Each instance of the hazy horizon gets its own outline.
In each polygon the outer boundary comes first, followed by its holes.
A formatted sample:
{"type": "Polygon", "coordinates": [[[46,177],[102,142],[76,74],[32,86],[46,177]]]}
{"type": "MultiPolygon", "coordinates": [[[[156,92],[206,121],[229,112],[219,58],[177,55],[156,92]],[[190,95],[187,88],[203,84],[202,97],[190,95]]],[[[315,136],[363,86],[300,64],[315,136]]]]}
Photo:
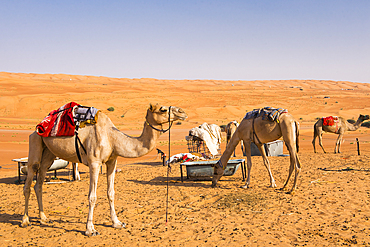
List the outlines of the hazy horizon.
{"type": "Polygon", "coordinates": [[[2,35],[0,42],[0,71],[19,73],[59,74],[102,76],[117,78],[194,79],[235,80],[330,80],[337,81],[370,82],[370,72],[368,68],[370,53],[370,35],[368,31],[370,26],[370,1],[272,1],[216,1],[86,1],[34,1],[0,1],[0,28],[2,35]]]}

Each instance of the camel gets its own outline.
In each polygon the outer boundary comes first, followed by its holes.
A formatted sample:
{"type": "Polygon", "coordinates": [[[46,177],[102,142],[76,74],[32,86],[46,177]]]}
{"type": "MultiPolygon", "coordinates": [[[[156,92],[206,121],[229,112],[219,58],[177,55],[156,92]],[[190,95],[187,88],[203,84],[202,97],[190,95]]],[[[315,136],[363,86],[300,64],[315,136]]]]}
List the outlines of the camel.
{"type": "MultiPolygon", "coordinates": [[[[126,225],[118,220],[114,206],[114,182],[117,159],[118,156],[130,158],[140,157],[148,153],[154,149],[158,138],[163,131],[162,126],[163,124],[179,120],[186,120],[187,114],[180,108],[171,106],[171,107],[150,104],[146,117],[142,134],[138,137],[131,137],[119,131],[106,114],[100,112],[96,125],[86,125],[86,127],[79,129],[79,137],[86,150],[86,155],[80,146],[81,162],[89,167],[90,177],[90,187],[88,196],[89,204],[89,210],[85,234],[88,236],[94,236],[100,234],[94,229],[93,220],[93,212],[97,199],[96,193],[100,166],[106,163],[107,171],[107,194],[110,207],[110,215],[114,228],[124,228],[126,225]]],[[[30,193],[30,189],[35,172],[39,172],[34,188],[36,193],[39,209],[39,214],[42,224],[50,222],[44,213],[42,199],[42,187],[46,172],[53,162],[56,157],[58,157],[75,163],[79,163],[75,147],[75,137],[41,137],[35,131],[29,137],[28,175],[24,186],[25,206],[25,210],[21,225],[23,227],[30,225],[28,214],[28,209],[30,193]]]]}
{"type": "Polygon", "coordinates": [[[267,158],[263,144],[276,140],[282,137],[290,153],[290,165],[288,178],[281,190],[285,190],[292,173],[295,169],[295,174],[294,183],[291,190],[287,193],[291,193],[295,192],[298,176],[301,169],[301,164],[298,155],[299,139],[298,141],[299,133],[299,123],[295,121],[292,115],[286,112],[282,114],[278,117],[278,121],[274,121],[264,120],[260,117],[249,119],[244,118],[235,132],[220,159],[214,168],[214,175],[212,179],[212,187],[216,187],[217,183],[222,176],[231,155],[237,145],[241,141],[243,141],[247,158],[248,176],[245,185],[241,188],[249,188],[250,184],[250,174],[252,165],[251,158],[251,142],[254,142],[260,150],[264,163],[270,177],[270,187],[276,187],[276,184],[271,172],[269,162],[267,158]]]}
{"type": "MultiPolygon", "coordinates": [[[[225,126],[226,138],[226,144],[228,144],[232,136],[236,130],[239,125],[239,123],[235,120],[230,122],[225,126]]],[[[244,155],[244,150],[242,140],[241,142],[241,149],[244,155]]],[[[235,150],[234,149],[233,156],[236,157],[235,152],[235,150]]]]}
{"type": "Polygon", "coordinates": [[[314,125],[314,134],[312,143],[313,145],[314,151],[316,154],[316,150],[315,143],[316,137],[318,137],[319,143],[324,153],[326,153],[322,143],[322,137],[323,131],[338,134],[338,137],[335,145],[334,152],[335,153],[340,153],[340,147],[342,143],[342,139],[345,132],[348,131],[355,131],[360,127],[362,122],[369,119],[369,115],[361,115],[360,113],[359,117],[355,123],[353,124],[350,123],[343,118],[342,117],[338,117],[338,122],[335,124],[331,126],[324,126],[323,123],[323,118],[320,118],[314,125]]]}

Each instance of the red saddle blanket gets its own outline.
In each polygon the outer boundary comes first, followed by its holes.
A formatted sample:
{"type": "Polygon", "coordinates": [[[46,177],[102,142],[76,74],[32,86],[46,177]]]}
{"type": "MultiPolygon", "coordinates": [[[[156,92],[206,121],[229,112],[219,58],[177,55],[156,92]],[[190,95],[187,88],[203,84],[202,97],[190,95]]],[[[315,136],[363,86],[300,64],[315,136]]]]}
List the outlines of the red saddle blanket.
{"type": "Polygon", "coordinates": [[[335,123],[336,122],[338,121],[338,117],[328,116],[330,117],[326,117],[322,118],[323,122],[323,126],[333,126],[335,123]]]}
{"type": "Polygon", "coordinates": [[[49,115],[44,118],[36,127],[36,131],[39,135],[43,137],[56,136],[74,136],[75,124],[73,118],[73,110],[75,106],[79,106],[80,105],[74,102],[69,103],[64,105],[58,109],[50,112],[49,115]]]}

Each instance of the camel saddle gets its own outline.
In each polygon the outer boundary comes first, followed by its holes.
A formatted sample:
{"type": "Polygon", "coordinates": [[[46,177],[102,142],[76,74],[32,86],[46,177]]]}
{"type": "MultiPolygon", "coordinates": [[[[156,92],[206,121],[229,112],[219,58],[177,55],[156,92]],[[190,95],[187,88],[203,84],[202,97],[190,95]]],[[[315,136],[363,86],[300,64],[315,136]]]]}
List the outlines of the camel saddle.
{"type": "Polygon", "coordinates": [[[265,108],[255,109],[247,113],[244,118],[245,119],[253,119],[258,117],[262,117],[263,120],[266,120],[279,122],[278,120],[280,115],[284,113],[287,113],[288,111],[287,109],[281,108],[263,107],[265,108]]]}
{"type": "Polygon", "coordinates": [[[36,131],[39,135],[43,137],[47,137],[52,136],[52,137],[65,136],[73,136],[77,127],[78,130],[78,127],[82,128],[86,126],[86,124],[95,124],[98,116],[99,110],[93,107],[89,107],[83,106],[74,102],[71,102],[64,105],[56,110],[51,111],[36,127],[36,131]]]}
{"type": "Polygon", "coordinates": [[[329,117],[324,117],[322,118],[323,124],[323,126],[332,126],[336,124],[339,120],[340,119],[336,116],[327,116],[329,117]]]}

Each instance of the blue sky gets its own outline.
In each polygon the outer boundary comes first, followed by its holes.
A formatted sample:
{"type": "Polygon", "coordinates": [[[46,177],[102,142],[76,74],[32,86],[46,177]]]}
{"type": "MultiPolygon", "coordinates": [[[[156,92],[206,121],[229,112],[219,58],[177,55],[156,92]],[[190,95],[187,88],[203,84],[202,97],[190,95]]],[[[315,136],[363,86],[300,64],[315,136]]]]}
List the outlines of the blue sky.
{"type": "Polygon", "coordinates": [[[67,74],[105,76],[123,78],[193,79],[247,80],[282,79],[314,79],[362,82],[370,82],[370,1],[366,0],[351,1],[335,0],[325,1],[303,0],[253,0],[206,0],[202,1],[186,0],[161,0],[145,1],[139,0],[125,1],[63,0],[59,1],[3,0],[0,4],[0,71],[10,72],[67,74]]]}

